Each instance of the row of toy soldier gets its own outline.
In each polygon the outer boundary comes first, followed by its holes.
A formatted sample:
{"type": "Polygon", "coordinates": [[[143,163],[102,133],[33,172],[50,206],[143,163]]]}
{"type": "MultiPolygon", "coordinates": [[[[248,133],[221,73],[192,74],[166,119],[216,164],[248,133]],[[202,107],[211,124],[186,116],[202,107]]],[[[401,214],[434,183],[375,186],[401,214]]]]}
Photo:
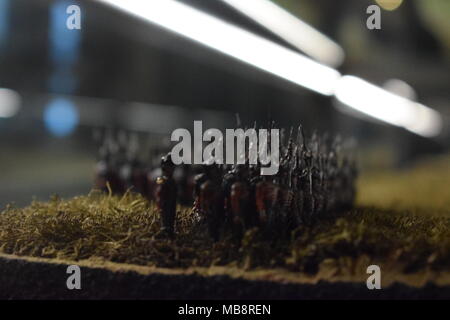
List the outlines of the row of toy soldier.
{"type": "Polygon", "coordinates": [[[323,214],[348,208],[352,206],[355,198],[355,182],[357,175],[355,164],[347,155],[340,156],[340,138],[332,140],[326,137],[321,138],[315,134],[308,143],[304,137],[301,126],[296,139],[292,139],[292,130],[287,144],[282,147],[280,166],[278,174],[271,176],[260,176],[258,165],[237,165],[230,169],[224,165],[207,164],[203,165],[203,173],[197,176],[195,180],[195,198],[194,211],[204,218],[208,224],[211,237],[217,240],[220,236],[220,230],[231,230],[238,237],[242,236],[243,231],[255,226],[261,227],[268,236],[276,236],[297,228],[300,224],[309,223],[323,214]]]}
{"type": "MultiPolygon", "coordinates": [[[[96,139],[99,143],[99,157],[95,169],[95,173],[94,188],[115,194],[122,194],[129,190],[139,193],[149,200],[155,200],[155,194],[157,186],[157,178],[162,175],[159,160],[164,152],[161,148],[153,148],[148,161],[142,162],[139,158],[139,146],[137,134],[128,134],[124,131],[119,131],[117,134],[112,131],[105,131],[104,135],[96,139]]],[[[196,168],[188,165],[183,165],[175,167],[174,178],[178,186],[177,200],[182,204],[188,206],[192,205],[193,199],[193,189],[195,172],[196,168]]]]}
{"type": "MultiPolygon", "coordinates": [[[[132,186],[151,200],[155,200],[160,214],[163,230],[170,235],[174,234],[175,208],[177,201],[189,207],[194,199],[193,210],[198,222],[206,222],[211,237],[215,240],[219,239],[222,232],[229,230],[239,239],[245,230],[258,226],[269,236],[276,236],[287,233],[301,224],[308,223],[323,214],[351,207],[355,196],[355,181],[357,174],[354,162],[346,155],[340,155],[341,144],[338,138],[333,140],[314,134],[309,141],[305,140],[301,126],[295,140],[292,128],[287,143],[281,145],[279,171],[275,176],[261,176],[259,165],[236,165],[232,167],[205,162],[203,166],[174,165],[169,154],[162,158],[160,169],[146,169],[136,160],[134,147],[127,152],[121,152],[129,155],[120,166],[117,162],[121,157],[102,151],[97,172],[97,186],[106,190],[106,180],[113,192],[120,193],[132,186]]],[[[122,147],[115,150],[127,149],[122,147]]]]}

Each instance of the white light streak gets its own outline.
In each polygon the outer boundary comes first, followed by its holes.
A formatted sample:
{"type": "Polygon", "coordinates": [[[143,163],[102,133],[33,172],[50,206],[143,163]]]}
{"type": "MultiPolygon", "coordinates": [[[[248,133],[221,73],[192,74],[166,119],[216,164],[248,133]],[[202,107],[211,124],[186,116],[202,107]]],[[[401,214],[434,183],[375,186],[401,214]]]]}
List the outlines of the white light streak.
{"type": "Polygon", "coordinates": [[[335,42],[308,24],[304,22],[286,10],[269,0],[221,0],[236,9],[298,49],[302,51],[314,59],[332,67],[337,67],[341,65],[345,57],[344,50],[335,42]]]}
{"type": "Polygon", "coordinates": [[[309,58],[240,28],[176,1],[170,0],[151,0],[147,1],[135,0],[98,0],[150,22],[158,25],[216,50],[220,52],[233,57],[272,74],[324,95],[331,95],[340,76],[338,71],[314,61],[309,58]]]}
{"type": "MultiPolygon", "coordinates": [[[[409,100],[378,87],[354,76],[343,76],[336,70],[315,61],[303,55],[193,8],[173,0],[97,0],[151,23],[162,27],[260,69],[321,94],[330,96],[334,94],[338,100],[350,107],[372,117],[390,124],[401,127],[424,137],[432,137],[437,135],[442,131],[443,121],[439,113],[421,104],[409,100]]],[[[316,44],[324,39],[313,29],[307,25],[303,30],[312,29],[304,33],[312,32],[310,36],[316,44]]],[[[250,9],[249,3],[256,3],[258,0],[240,0],[240,7],[250,9]]],[[[237,0],[222,0],[230,3],[238,4],[237,0]]],[[[298,37],[299,43],[309,39],[298,37]]],[[[297,27],[301,21],[297,19],[295,23],[297,27]]],[[[292,21],[282,28],[288,30],[288,26],[292,21]]],[[[327,59],[322,56],[321,60],[327,59]]]]}
{"type": "Polygon", "coordinates": [[[415,101],[417,100],[417,94],[414,89],[414,88],[404,81],[399,79],[390,79],[385,82],[384,82],[382,88],[392,93],[400,96],[407,99],[415,101]]]}
{"type": "Polygon", "coordinates": [[[443,122],[439,113],[419,103],[414,102],[394,94],[363,80],[353,76],[343,76],[336,87],[335,95],[338,100],[350,107],[375,118],[396,126],[402,127],[421,136],[428,137],[432,137],[438,135],[441,131],[443,126],[443,122]]]}

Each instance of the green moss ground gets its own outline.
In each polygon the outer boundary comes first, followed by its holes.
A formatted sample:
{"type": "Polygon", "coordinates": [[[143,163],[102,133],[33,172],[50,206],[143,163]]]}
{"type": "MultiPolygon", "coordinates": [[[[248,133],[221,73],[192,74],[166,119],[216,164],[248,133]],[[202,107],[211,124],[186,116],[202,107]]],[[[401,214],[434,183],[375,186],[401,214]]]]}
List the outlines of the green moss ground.
{"type": "Polygon", "coordinates": [[[6,254],[98,263],[115,262],[159,268],[186,270],[198,269],[204,272],[222,272],[276,279],[311,281],[315,279],[340,280],[353,280],[364,279],[367,266],[371,264],[379,264],[384,272],[383,281],[404,281],[418,286],[427,281],[450,284],[450,187],[450,162],[447,157],[424,163],[405,171],[370,173],[362,176],[359,182],[359,194],[356,209],[325,218],[311,226],[299,228],[293,234],[280,237],[275,241],[263,240],[257,230],[248,231],[241,244],[226,239],[217,243],[210,242],[203,226],[195,226],[189,210],[181,209],[177,223],[178,236],[170,241],[158,236],[159,223],[153,206],[137,195],[129,194],[119,197],[93,192],[89,195],[66,200],[55,197],[48,202],[34,202],[26,208],[7,207],[0,216],[0,252],[6,254]]]}

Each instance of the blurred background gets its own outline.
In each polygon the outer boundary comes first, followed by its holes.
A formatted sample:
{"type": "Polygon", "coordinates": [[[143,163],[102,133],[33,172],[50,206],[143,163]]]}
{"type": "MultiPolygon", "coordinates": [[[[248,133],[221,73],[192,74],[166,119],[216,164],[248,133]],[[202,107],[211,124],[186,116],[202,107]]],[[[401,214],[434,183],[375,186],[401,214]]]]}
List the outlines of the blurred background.
{"type": "MultiPolygon", "coordinates": [[[[98,146],[92,134],[99,128],[120,128],[139,133],[142,150],[165,142],[176,127],[191,128],[194,120],[202,120],[205,128],[232,128],[235,124],[235,113],[239,113],[244,124],[252,125],[255,120],[263,122],[273,119],[281,126],[304,124],[307,132],[315,130],[355,138],[358,150],[364,159],[363,166],[403,168],[418,159],[449,152],[450,79],[450,0],[273,0],[275,12],[265,12],[271,19],[258,19],[259,9],[255,6],[246,11],[235,5],[237,1],[215,0],[181,0],[176,2],[207,14],[245,31],[266,39],[280,48],[318,60],[326,53],[332,53],[325,63],[345,75],[353,75],[432,109],[434,122],[429,123],[432,134],[418,134],[399,126],[368,116],[338,100],[341,95],[322,94],[216,50],[173,32],[168,28],[109,5],[108,1],[42,0],[0,0],[0,207],[12,202],[24,206],[33,198],[44,199],[55,193],[65,197],[87,193],[91,187],[98,146]],[[302,45],[315,44],[315,37],[306,35],[301,23],[306,23],[335,44],[336,54],[317,43],[318,53],[311,52],[302,45]],[[369,30],[365,24],[368,18],[367,7],[374,4],[381,6],[381,29],[369,30]],[[68,30],[66,23],[69,15],[65,9],[74,4],[81,8],[81,29],[68,30]],[[289,27],[287,36],[277,32],[286,20],[294,21],[289,27]],[[288,12],[300,20],[295,21],[292,16],[279,16],[276,12],[288,12]]],[[[197,22],[185,15],[177,16],[178,22],[189,26],[197,22]]],[[[274,54],[270,56],[270,66],[276,67],[283,59],[274,54]]],[[[213,34],[214,41],[226,41],[226,35],[213,34]]],[[[163,0],[152,0],[153,5],[165,5],[163,0]]],[[[254,51],[255,58],[263,56],[264,52],[254,51]]],[[[214,30],[213,26],[203,25],[204,30],[214,30]]],[[[362,93],[355,88],[354,95],[362,93]]]]}

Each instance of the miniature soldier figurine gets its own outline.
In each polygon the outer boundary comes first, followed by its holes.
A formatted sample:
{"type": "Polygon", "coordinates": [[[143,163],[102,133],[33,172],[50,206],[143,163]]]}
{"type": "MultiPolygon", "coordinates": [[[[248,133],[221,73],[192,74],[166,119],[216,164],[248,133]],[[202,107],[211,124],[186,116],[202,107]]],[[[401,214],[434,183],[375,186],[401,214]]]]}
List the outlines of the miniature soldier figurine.
{"type": "Polygon", "coordinates": [[[138,154],[139,146],[138,139],[137,135],[131,135],[130,138],[129,143],[126,147],[126,161],[122,165],[120,169],[120,176],[126,189],[133,188],[133,191],[145,196],[147,191],[146,188],[147,180],[146,173],[141,163],[138,158],[138,154]]]}
{"type": "Polygon", "coordinates": [[[221,185],[221,169],[215,164],[206,165],[206,181],[201,184],[199,192],[198,205],[208,225],[208,230],[211,236],[215,241],[219,241],[220,229],[224,219],[224,196],[221,185]]]}
{"type": "Polygon", "coordinates": [[[347,187],[349,191],[349,197],[347,205],[350,209],[353,206],[356,198],[356,181],[358,177],[359,172],[358,169],[355,159],[351,159],[347,165],[347,169],[349,172],[347,177],[349,179],[347,187]]]}
{"type": "Polygon", "coordinates": [[[313,209],[313,201],[312,178],[312,155],[309,150],[305,149],[302,153],[302,159],[305,164],[301,178],[302,199],[303,205],[302,210],[302,214],[304,218],[304,221],[309,221],[311,217],[313,209]]]}
{"type": "Polygon", "coordinates": [[[339,205],[338,191],[343,192],[346,190],[340,188],[337,184],[339,183],[339,177],[337,160],[335,152],[329,152],[327,160],[327,199],[328,201],[327,206],[327,210],[330,211],[337,209],[339,205]]]}
{"type": "Polygon", "coordinates": [[[320,169],[317,163],[315,162],[319,162],[318,158],[313,158],[314,161],[312,166],[310,170],[311,178],[311,185],[312,191],[311,195],[312,199],[311,216],[315,218],[320,212],[322,195],[322,190],[320,173],[320,169]]]}
{"type": "Polygon", "coordinates": [[[287,209],[286,210],[290,213],[288,217],[289,218],[287,222],[289,226],[289,229],[293,229],[298,226],[301,222],[301,206],[302,204],[301,199],[300,184],[300,180],[302,173],[301,165],[299,156],[298,147],[296,147],[294,153],[293,165],[290,169],[290,187],[292,198],[287,209]]]}
{"type": "Polygon", "coordinates": [[[268,235],[272,234],[272,230],[274,221],[274,217],[277,213],[277,202],[280,197],[280,191],[278,187],[270,180],[269,176],[263,176],[261,180],[257,183],[255,188],[256,208],[258,216],[259,222],[265,234],[268,235]]]}
{"type": "Polygon", "coordinates": [[[155,194],[157,187],[157,178],[162,175],[162,171],[161,168],[148,168],[146,171],[146,196],[147,200],[151,201],[155,199],[155,194]]]}
{"type": "Polygon", "coordinates": [[[157,178],[162,175],[162,171],[160,167],[161,156],[166,152],[159,148],[153,147],[149,150],[149,154],[148,163],[145,169],[144,167],[146,179],[146,197],[149,202],[155,200],[155,194],[157,186],[156,182],[157,178]]]}
{"type": "Polygon", "coordinates": [[[108,192],[110,191],[114,194],[119,194],[123,193],[124,189],[123,185],[121,181],[115,165],[114,166],[113,155],[109,147],[108,141],[105,141],[104,145],[100,147],[99,154],[99,159],[96,165],[95,170],[95,179],[94,184],[95,188],[103,191],[104,192],[108,192]]]}
{"type": "Polygon", "coordinates": [[[248,181],[248,169],[247,165],[237,165],[235,169],[235,182],[231,185],[230,192],[230,208],[234,231],[236,236],[239,238],[243,235],[244,228],[247,229],[255,225],[255,221],[256,211],[254,207],[255,203],[251,187],[248,181]]]}
{"type": "Polygon", "coordinates": [[[222,184],[222,189],[224,193],[225,201],[224,205],[225,215],[225,223],[229,226],[233,227],[233,219],[231,211],[231,188],[234,182],[236,182],[236,169],[234,165],[233,167],[229,170],[223,175],[222,184]]]}
{"type": "Polygon", "coordinates": [[[176,168],[174,173],[174,177],[178,190],[178,201],[181,205],[186,206],[191,206],[193,202],[194,183],[195,183],[194,177],[191,169],[191,165],[187,164],[182,164],[176,168]]]}
{"type": "Polygon", "coordinates": [[[195,175],[194,180],[193,198],[194,197],[193,211],[196,216],[196,220],[201,220],[205,215],[206,214],[202,211],[201,198],[200,200],[201,194],[201,187],[208,179],[208,166],[204,164],[203,164],[201,168],[202,172],[195,175]]]}
{"type": "Polygon", "coordinates": [[[147,180],[146,176],[145,171],[137,158],[126,157],[128,158],[126,163],[122,165],[120,172],[121,179],[127,189],[132,188],[133,191],[139,193],[144,196],[146,196],[147,192],[146,186],[147,180]]]}
{"type": "Polygon", "coordinates": [[[175,167],[174,163],[172,161],[170,152],[161,160],[161,165],[162,175],[156,179],[156,190],[155,195],[156,199],[156,203],[161,219],[162,228],[161,231],[166,233],[170,236],[173,236],[174,232],[174,227],[176,215],[176,204],[177,190],[175,182],[173,178],[173,174],[175,167]]]}
{"type": "Polygon", "coordinates": [[[274,176],[273,182],[277,191],[277,207],[278,211],[276,219],[276,223],[283,226],[283,222],[286,221],[288,212],[287,211],[289,204],[291,200],[291,190],[289,190],[289,162],[285,160],[280,163],[279,171],[276,176],[274,176]]]}
{"type": "Polygon", "coordinates": [[[347,157],[344,157],[340,170],[338,172],[339,178],[340,176],[339,182],[341,186],[344,191],[341,197],[339,205],[339,209],[348,209],[353,206],[356,194],[355,183],[358,174],[355,162],[351,160],[347,157]]]}

